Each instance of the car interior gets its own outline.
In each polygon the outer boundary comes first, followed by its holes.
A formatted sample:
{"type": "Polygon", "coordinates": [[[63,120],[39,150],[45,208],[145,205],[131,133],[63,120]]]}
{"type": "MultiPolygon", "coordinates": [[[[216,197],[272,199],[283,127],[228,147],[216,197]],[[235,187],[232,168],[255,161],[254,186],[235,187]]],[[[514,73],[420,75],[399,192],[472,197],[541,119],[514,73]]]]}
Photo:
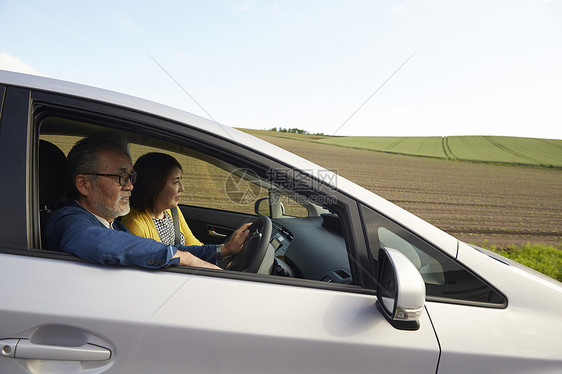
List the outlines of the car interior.
{"type": "MultiPolygon", "coordinates": [[[[271,220],[271,230],[267,233],[260,229],[257,236],[266,236],[267,245],[259,267],[253,271],[263,274],[343,284],[353,284],[348,252],[342,224],[338,215],[333,209],[334,204],[327,195],[322,201],[324,206],[318,204],[318,195],[314,201],[305,188],[301,194],[291,170],[268,172],[262,175],[242,164],[235,164],[218,157],[194,144],[183,144],[143,133],[105,127],[84,119],[71,116],[47,115],[38,119],[39,137],[39,205],[41,234],[51,212],[56,209],[57,202],[64,198],[64,164],[66,155],[76,141],[81,138],[100,131],[119,131],[127,137],[133,164],[144,153],[156,151],[170,154],[182,164],[184,192],[179,207],[196,237],[205,244],[223,243],[235,229],[243,223],[253,221],[264,215],[271,220]]],[[[249,271],[248,266],[229,266],[225,263],[224,268],[249,271]]],[[[39,235],[41,248],[56,251],[56,248],[44,248],[44,239],[39,235]]]]}

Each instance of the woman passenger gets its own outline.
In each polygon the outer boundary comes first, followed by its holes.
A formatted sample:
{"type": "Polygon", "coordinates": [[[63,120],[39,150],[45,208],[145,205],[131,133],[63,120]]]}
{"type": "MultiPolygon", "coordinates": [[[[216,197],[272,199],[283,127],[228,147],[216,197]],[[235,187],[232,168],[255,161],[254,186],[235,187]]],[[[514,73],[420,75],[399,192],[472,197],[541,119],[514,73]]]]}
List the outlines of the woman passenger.
{"type": "Polygon", "coordinates": [[[135,235],[147,238],[151,238],[169,245],[176,244],[193,245],[204,245],[192,233],[180,209],[177,209],[181,195],[184,189],[181,181],[182,175],[182,168],[178,161],[172,156],[162,153],[153,152],[145,154],[138,159],[133,167],[137,172],[137,179],[130,200],[131,210],[129,214],[122,218],[122,223],[135,235]],[[171,208],[177,210],[180,232],[180,243],[175,243],[175,232],[171,208]]]}

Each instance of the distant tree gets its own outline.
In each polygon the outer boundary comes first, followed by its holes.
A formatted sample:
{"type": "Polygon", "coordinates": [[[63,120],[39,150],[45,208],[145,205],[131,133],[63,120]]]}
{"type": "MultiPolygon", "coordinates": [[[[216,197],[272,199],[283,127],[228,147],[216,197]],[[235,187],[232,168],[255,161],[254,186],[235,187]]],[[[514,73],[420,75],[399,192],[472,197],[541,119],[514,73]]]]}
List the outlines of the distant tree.
{"type": "Polygon", "coordinates": [[[310,135],[327,136],[323,133],[310,133],[307,131],[302,129],[296,128],[289,128],[277,127],[273,127],[268,130],[271,131],[285,133],[291,133],[307,135],[310,135]]]}

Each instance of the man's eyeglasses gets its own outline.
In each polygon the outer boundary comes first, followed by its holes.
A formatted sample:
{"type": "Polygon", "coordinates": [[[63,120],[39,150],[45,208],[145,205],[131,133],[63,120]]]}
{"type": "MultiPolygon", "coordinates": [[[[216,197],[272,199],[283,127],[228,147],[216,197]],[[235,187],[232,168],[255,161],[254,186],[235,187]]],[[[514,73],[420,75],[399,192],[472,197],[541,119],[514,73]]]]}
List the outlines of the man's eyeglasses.
{"type": "Polygon", "coordinates": [[[131,173],[125,172],[118,174],[113,174],[91,173],[81,173],[79,174],[86,175],[102,176],[111,177],[118,177],[119,183],[121,186],[125,186],[129,181],[133,184],[135,183],[137,176],[137,172],[134,170],[132,170],[131,173]]]}

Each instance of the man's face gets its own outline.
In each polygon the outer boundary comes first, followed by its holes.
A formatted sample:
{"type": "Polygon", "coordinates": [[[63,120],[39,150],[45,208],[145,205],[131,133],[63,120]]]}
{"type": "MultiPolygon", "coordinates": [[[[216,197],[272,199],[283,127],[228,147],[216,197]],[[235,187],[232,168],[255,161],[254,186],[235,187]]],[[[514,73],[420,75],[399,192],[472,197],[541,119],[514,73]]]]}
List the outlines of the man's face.
{"type": "MultiPolygon", "coordinates": [[[[129,199],[133,186],[130,180],[123,187],[119,183],[119,178],[115,176],[96,176],[92,181],[90,190],[86,198],[87,209],[93,213],[111,222],[118,217],[128,214],[130,210],[129,199]]],[[[97,173],[102,174],[119,174],[125,172],[129,173],[133,170],[131,160],[128,154],[121,150],[116,149],[114,150],[105,150],[99,152],[100,163],[97,173]]]]}

